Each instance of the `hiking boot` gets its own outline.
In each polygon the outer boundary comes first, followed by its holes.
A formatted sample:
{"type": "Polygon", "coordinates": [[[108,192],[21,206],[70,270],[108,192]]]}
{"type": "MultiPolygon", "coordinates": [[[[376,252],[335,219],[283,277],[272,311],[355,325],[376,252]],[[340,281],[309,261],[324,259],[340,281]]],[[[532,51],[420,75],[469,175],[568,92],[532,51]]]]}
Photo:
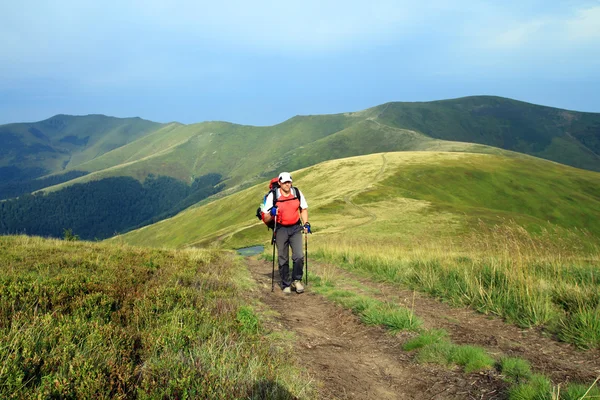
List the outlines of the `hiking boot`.
{"type": "Polygon", "coordinates": [[[301,281],[299,280],[297,280],[292,282],[292,288],[299,294],[304,292],[304,286],[303,286],[301,281]]]}
{"type": "Polygon", "coordinates": [[[288,285],[288,287],[283,288],[283,293],[286,294],[291,294],[291,289],[288,285]]]}

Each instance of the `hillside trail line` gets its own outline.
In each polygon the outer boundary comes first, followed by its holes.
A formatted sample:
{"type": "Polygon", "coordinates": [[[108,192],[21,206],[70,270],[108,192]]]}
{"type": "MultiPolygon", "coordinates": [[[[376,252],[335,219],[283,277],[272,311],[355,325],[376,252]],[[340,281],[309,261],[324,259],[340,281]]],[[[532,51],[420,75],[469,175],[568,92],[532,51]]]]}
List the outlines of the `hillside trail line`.
{"type": "MultiPolygon", "coordinates": [[[[403,351],[397,338],[389,334],[383,328],[367,326],[361,323],[356,316],[311,291],[310,280],[305,293],[284,295],[278,285],[271,293],[271,277],[272,264],[249,256],[245,260],[256,285],[253,294],[276,315],[263,322],[267,331],[284,331],[293,333],[295,345],[289,356],[307,370],[317,383],[318,399],[468,399],[507,399],[506,386],[498,377],[486,372],[466,374],[457,368],[452,369],[432,364],[418,364],[413,360],[414,353],[403,351]]],[[[279,278],[276,274],[276,283],[279,278]]]]}
{"type": "Polygon", "coordinates": [[[311,267],[316,271],[326,269],[337,277],[336,282],[340,288],[368,295],[377,299],[398,304],[413,310],[416,315],[423,320],[425,329],[445,329],[454,343],[480,346],[496,357],[502,355],[527,359],[531,364],[533,369],[548,376],[556,383],[573,381],[591,384],[600,374],[600,349],[581,350],[572,345],[552,339],[540,328],[523,329],[503,321],[499,317],[482,314],[466,307],[454,308],[425,294],[387,283],[377,283],[334,265],[320,263],[311,261],[311,267]]]}
{"type": "MultiPolygon", "coordinates": [[[[368,189],[372,185],[368,183],[368,185],[349,194],[343,197],[343,201],[350,206],[357,209],[369,217],[369,220],[354,225],[350,228],[354,228],[371,223],[377,220],[377,216],[363,207],[356,204],[352,202],[352,198],[368,189]]],[[[387,166],[387,160],[384,153],[382,153],[382,164],[380,169],[376,176],[375,175],[374,181],[378,181],[383,175],[387,166]]]]}

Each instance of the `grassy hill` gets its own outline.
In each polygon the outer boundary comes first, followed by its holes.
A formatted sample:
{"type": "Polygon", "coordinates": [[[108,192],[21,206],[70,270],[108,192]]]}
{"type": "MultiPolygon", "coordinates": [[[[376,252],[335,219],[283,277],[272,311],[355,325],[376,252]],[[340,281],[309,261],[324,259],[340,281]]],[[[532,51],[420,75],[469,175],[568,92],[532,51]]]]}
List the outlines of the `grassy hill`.
{"type": "Polygon", "coordinates": [[[421,132],[429,137],[447,140],[478,143],[532,155],[585,169],[600,171],[600,114],[576,112],[531,104],[510,99],[490,96],[476,96],[456,99],[430,102],[398,103],[389,103],[374,108],[381,123],[421,132]]]}
{"type": "Polygon", "coordinates": [[[71,171],[77,170],[79,165],[100,155],[131,142],[159,128],[162,124],[135,118],[117,118],[100,115],[77,116],[57,115],[46,120],[33,123],[20,123],[0,125],[0,174],[3,184],[13,182],[21,183],[44,175],[62,172],[67,169],[71,171]]]}
{"type": "Polygon", "coordinates": [[[92,172],[89,176],[74,181],[81,182],[113,176],[129,175],[141,180],[149,173],[171,176],[189,183],[194,177],[212,173],[218,173],[227,178],[226,184],[231,187],[246,181],[255,181],[258,176],[265,175],[265,169],[274,170],[275,166],[281,164],[282,154],[342,130],[354,121],[342,115],[313,117],[295,117],[281,124],[270,127],[260,127],[246,126],[222,122],[208,122],[190,125],[168,126],[148,136],[87,163],[81,165],[81,169],[92,172]]]}
{"type": "MultiPolygon", "coordinates": [[[[449,152],[394,152],[327,161],[292,173],[297,184],[309,200],[311,222],[315,228],[314,239],[339,235],[350,240],[384,240],[394,246],[407,246],[420,238],[449,239],[471,234],[481,221],[489,226],[511,219],[535,233],[553,226],[568,229],[584,229],[596,236],[600,235],[600,228],[596,222],[600,216],[600,174],[530,157],[507,157],[502,155],[449,152]]],[[[268,184],[263,183],[200,207],[189,209],[172,218],[118,237],[128,243],[155,246],[181,247],[216,244],[234,248],[264,242],[270,237],[264,226],[252,216],[268,184]]]]}
{"type": "MultiPolygon", "coordinates": [[[[582,170],[532,157],[507,157],[502,155],[452,152],[397,152],[375,154],[328,161],[293,172],[294,181],[303,191],[309,203],[309,218],[315,234],[308,235],[309,258],[340,266],[369,278],[425,292],[457,306],[470,306],[481,312],[497,315],[521,327],[541,327],[559,339],[584,348],[598,348],[600,344],[600,298],[598,294],[600,249],[600,173],[582,170]]],[[[265,245],[269,254],[270,232],[253,215],[266,189],[267,181],[258,185],[198,207],[187,209],[174,217],[111,239],[116,242],[169,248],[212,247],[236,248],[253,245],[265,245]]],[[[319,282],[323,277],[312,277],[319,282]]]]}
{"type": "MultiPolygon", "coordinates": [[[[219,174],[226,194],[251,186],[284,170],[299,170],[327,160],[384,152],[407,151],[444,151],[495,154],[520,159],[524,153],[591,170],[600,170],[600,115],[555,109],[496,97],[480,96],[459,99],[422,103],[390,103],[361,111],[331,115],[297,116],[277,125],[266,127],[243,126],[224,122],[207,122],[189,125],[174,123],[163,125],[137,119],[119,119],[102,116],[71,117],[59,116],[34,124],[13,124],[0,127],[0,139],[9,143],[0,158],[7,166],[0,168],[0,177],[9,176],[0,187],[0,197],[7,198],[37,190],[54,191],[79,183],[100,182],[98,187],[111,187],[101,182],[105,179],[131,177],[143,184],[149,175],[173,178],[188,186],[210,174],[219,174]],[[18,182],[22,177],[40,175],[49,171],[61,171],[62,175],[53,175],[47,178],[18,182]]],[[[165,210],[150,216],[150,220],[173,213],[165,210]]],[[[23,232],[19,226],[10,226],[8,232],[23,232]]],[[[123,228],[120,232],[133,228],[136,224],[123,228]]],[[[101,197],[119,195],[108,192],[101,197]]]]}
{"type": "Polygon", "coordinates": [[[600,171],[600,115],[555,109],[497,97],[478,96],[459,99],[419,103],[390,103],[361,111],[331,115],[297,116],[280,124],[268,127],[243,126],[224,122],[208,122],[190,125],[170,124],[134,142],[78,165],[77,168],[92,173],[73,182],[79,182],[126,175],[141,180],[150,173],[170,176],[188,183],[198,176],[217,172],[223,176],[227,187],[252,184],[283,169],[289,170],[303,168],[326,160],[385,151],[440,150],[445,151],[498,152],[488,146],[528,154],[581,168],[600,171]]]}

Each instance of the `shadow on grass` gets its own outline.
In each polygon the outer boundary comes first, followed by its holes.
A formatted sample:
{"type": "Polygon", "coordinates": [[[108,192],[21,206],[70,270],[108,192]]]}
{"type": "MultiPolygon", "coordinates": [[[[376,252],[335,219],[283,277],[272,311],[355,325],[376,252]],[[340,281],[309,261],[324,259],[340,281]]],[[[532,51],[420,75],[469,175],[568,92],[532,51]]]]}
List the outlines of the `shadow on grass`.
{"type": "Polygon", "coordinates": [[[263,380],[255,382],[252,387],[247,394],[246,399],[279,399],[284,400],[293,399],[297,399],[297,397],[293,395],[285,388],[279,384],[273,381],[269,380],[263,380]]]}

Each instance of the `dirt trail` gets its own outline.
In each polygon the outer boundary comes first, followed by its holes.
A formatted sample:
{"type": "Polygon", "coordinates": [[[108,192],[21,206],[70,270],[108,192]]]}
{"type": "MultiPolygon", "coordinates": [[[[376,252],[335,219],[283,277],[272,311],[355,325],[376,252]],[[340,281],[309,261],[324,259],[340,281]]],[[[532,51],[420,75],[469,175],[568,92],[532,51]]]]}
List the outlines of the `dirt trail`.
{"type": "Polygon", "coordinates": [[[293,331],[297,340],[297,352],[291,355],[304,366],[319,383],[320,398],[329,399],[501,399],[507,398],[505,385],[494,372],[466,374],[457,368],[451,370],[437,365],[418,364],[413,361],[413,353],[402,351],[400,340],[388,334],[383,329],[362,325],[353,314],[327,301],[322,297],[311,292],[309,286],[304,294],[284,295],[276,284],[275,292],[271,292],[271,264],[251,258],[247,258],[248,267],[255,281],[263,303],[280,314],[269,323],[268,329],[293,331]]]}
{"type": "MultiPolygon", "coordinates": [[[[569,344],[559,342],[547,336],[539,329],[522,329],[504,322],[500,318],[484,315],[466,308],[453,308],[426,295],[403,289],[387,284],[375,283],[334,266],[328,265],[327,268],[334,268],[338,276],[358,281],[365,289],[370,288],[369,296],[399,304],[412,309],[424,322],[424,328],[446,329],[455,344],[469,344],[481,346],[494,355],[505,355],[524,358],[530,361],[534,370],[550,377],[556,383],[575,381],[589,384],[600,375],[600,350],[581,350],[569,344]],[[373,288],[379,293],[374,295],[373,288]]],[[[318,267],[313,261],[313,266],[318,267]]]]}

